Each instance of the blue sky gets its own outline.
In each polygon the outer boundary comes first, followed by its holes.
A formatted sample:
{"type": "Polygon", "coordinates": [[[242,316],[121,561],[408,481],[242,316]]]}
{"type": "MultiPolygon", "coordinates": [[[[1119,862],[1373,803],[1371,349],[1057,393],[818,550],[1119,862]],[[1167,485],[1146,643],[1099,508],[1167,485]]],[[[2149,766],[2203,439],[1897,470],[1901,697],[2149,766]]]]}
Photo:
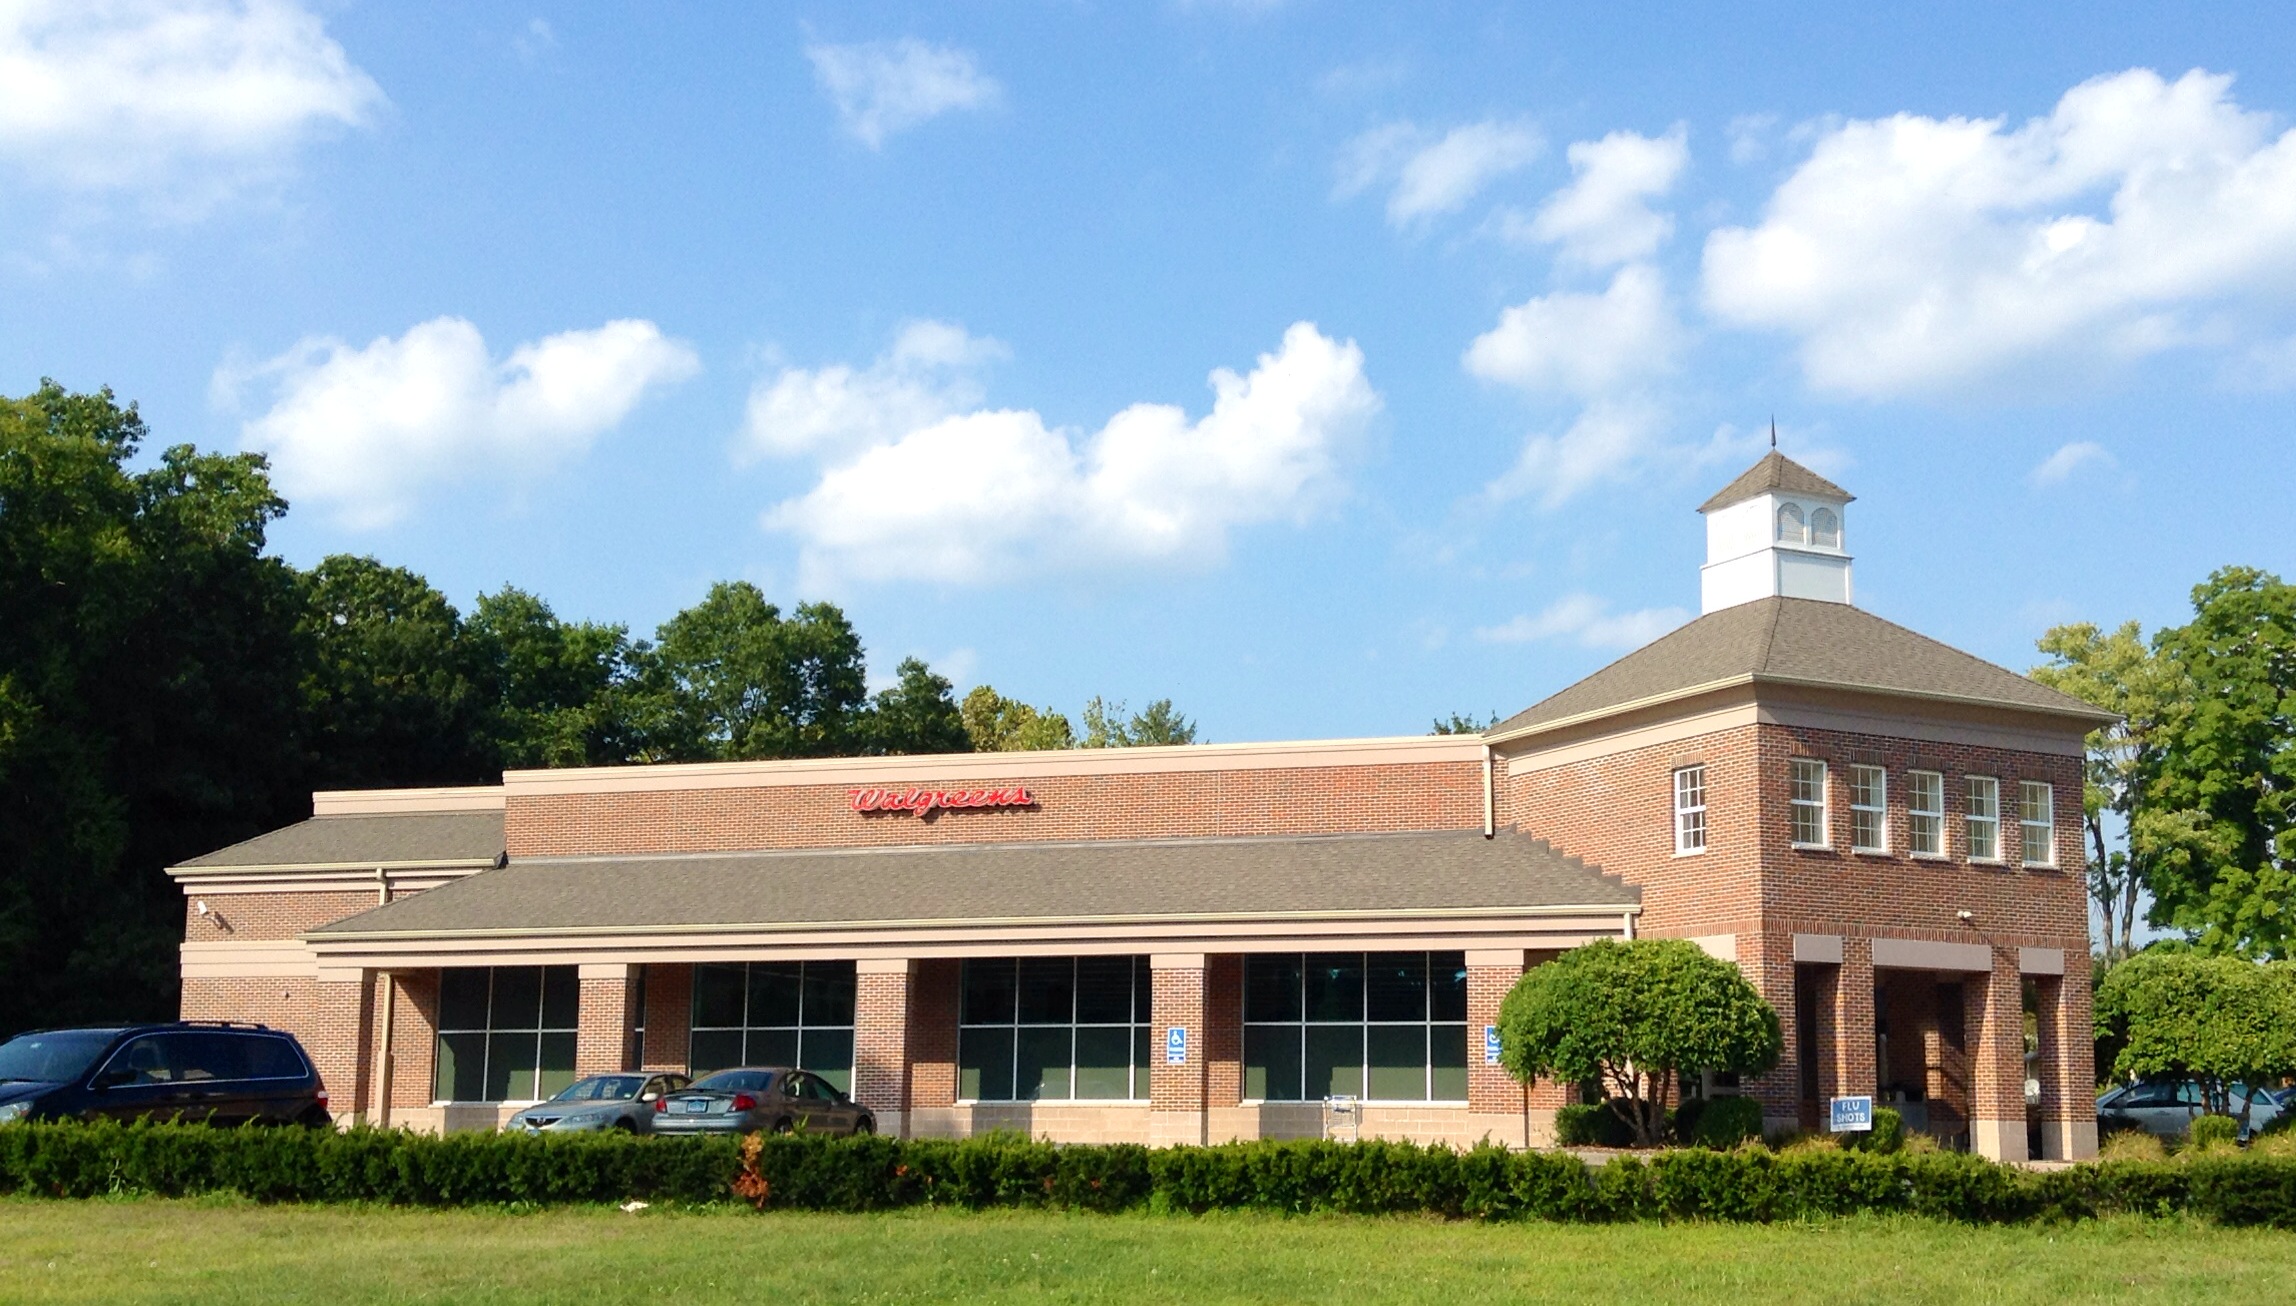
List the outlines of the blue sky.
{"type": "Polygon", "coordinates": [[[273,538],[292,560],[363,551],[421,570],[459,603],[508,582],[642,633],[725,577],[847,607],[882,673],[905,653],[1043,705],[1171,696],[1216,740],[1420,732],[1437,713],[1517,710],[1695,612],[1701,499],[1761,452],[1774,413],[1784,446],[1859,494],[1847,521],[1862,606],[2019,668],[2054,621],[2178,620],[2191,584],[2227,561],[2296,571],[2284,489],[2296,479],[2296,26],[2272,5],[1556,6],[1251,3],[646,7],[189,0],[0,5],[0,392],[107,385],[140,404],[159,441],[266,450],[295,506],[273,538]]]}

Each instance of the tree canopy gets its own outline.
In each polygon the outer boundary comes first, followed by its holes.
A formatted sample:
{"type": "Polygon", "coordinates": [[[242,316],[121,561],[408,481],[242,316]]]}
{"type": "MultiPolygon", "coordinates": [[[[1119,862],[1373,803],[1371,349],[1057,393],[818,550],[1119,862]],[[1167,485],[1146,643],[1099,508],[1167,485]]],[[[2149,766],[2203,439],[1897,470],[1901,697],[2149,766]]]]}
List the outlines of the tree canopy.
{"type": "Polygon", "coordinates": [[[2276,1084],[2296,1074],[2296,962],[2259,963],[2231,955],[2209,955],[2181,948],[2154,947],[2117,964],[2100,982],[2093,1007],[2097,1038],[2118,1047],[2111,1073],[2125,1077],[2169,1075],[2190,1076],[2199,1084],[2210,1113],[2231,1114],[2230,1087],[2276,1084]]]}
{"type": "Polygon", "coordinates": [[[1689,941],[1652,939],[1625,941],[1603,939],[1569,951],[1526,972],[1503,1001],[1499,1017],[1502,1064],[1516,1079],[1555,1078],[1574,1083],[1594,1081],[1643,1146],[1654,1146],[1663,1135],[1666,1111],[1680,1074],[1712,1070],[1754,1075],[1776,1066],[1783,1046],[1779,1017],[1734,965],[1716,959],[1689,941]]]}

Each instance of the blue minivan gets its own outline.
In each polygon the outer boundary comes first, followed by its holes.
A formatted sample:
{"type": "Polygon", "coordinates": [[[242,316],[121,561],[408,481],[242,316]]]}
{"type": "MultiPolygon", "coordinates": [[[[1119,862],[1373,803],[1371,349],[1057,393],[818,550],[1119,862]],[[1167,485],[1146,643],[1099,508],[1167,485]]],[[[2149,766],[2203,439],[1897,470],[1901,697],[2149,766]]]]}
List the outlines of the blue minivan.
{"type": "Polygon", "coordinates": [[[168,1023],[43,1030],[22,1034],[0,1045],[0,1123],[46,1119],[168,1119],[226,1125],[253,1123],[331,1125],[326,1094],[311,1060],[293,1035],[258,1024],[182,1021],[168,1023]]]}

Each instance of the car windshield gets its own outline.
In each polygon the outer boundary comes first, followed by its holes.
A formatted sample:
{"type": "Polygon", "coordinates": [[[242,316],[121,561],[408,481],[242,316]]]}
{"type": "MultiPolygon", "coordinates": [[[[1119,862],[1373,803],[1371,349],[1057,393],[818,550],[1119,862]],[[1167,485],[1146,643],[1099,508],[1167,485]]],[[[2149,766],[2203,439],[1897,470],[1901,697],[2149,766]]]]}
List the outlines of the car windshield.
{"type": "Polygon", "coordinates": [[[592,1076],[578,1081],[559,1093],[551,1100],[561,1102],[597,1100],[622,1101],[635,1097],[644,1081],[643,1076],[625,1075],[592,1076]]]}
{"type": "Polygon", "coordinates": [[[703,1078],[690,1085],[692,1091],[719,1092],[763,1092],[769,1090],[774,1077],[772,1072],[757,1070],[731,1070],[716,1073],[703,1078]]]}
{"type": "Polygon", "coordinates": [[[69,1030],[26,1034],[0,1045],[0,1081],[64,1082],[80,1078],[116,1037],[116,1030],[69,1030]]]}

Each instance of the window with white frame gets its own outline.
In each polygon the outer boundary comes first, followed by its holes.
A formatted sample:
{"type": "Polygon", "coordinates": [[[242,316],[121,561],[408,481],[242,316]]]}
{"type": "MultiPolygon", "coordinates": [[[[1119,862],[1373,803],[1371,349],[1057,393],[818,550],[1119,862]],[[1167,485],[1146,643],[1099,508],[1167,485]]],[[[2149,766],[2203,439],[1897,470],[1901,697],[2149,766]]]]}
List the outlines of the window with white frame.
{"type": "Polygon", "coordinates": [[[1815,759],[1796,758],[1791,761],[1790,797],[1791,840],[1794,845],[1805,847],[1825,847],[1828,843],[1828,834],[1826,793],[1827,767],[1825,762],[1815,759]]]}
{"type": "Polygon", "coordinates": [[[1967,854],[1971,861],[1998,861],[2000,857],[1999,834],[1999,783],[1995,777],[1967,776],[1966,781],[1965,804],[1965,823],[1967,854]]]}
{"type": "Polygon", "coordinates": [[[1675,851],[1679,854],[1702,852],[1705,848],[1707,831],[1705,772],[1701,765],[1681,768],[1673,772],[1675,851]]]}
{"type": "Polygon", "coordinates": [[[1841,546],[1841,526],[1839,516],[1830,509],[1822,507],[1814,510],[1810,518],[1810,529],[1811,543],[1820,548],[1837,549],[1841,546]]]}
{"type": "Polygon", "coordinates": [[[1850,800],[1852,847],[1856,852],[1883,853],[1888,851],[1886,824],[1887,777],[1884,767],[1869,765],[1855,765],[1850,768],[1850,800]]]}
{"type": "Polygon", "coordinates": [[[2024,865],[2034,867],[2055,866],[2053,795],[2052,786],[2045,782],[2023,781],[2020,785],[2020,816],[2021,858],[2024,865]]]}
{"type": "Polygon", "coordinates": [[[1801,545],[1806,541],[1804,514],[1798,505],[1788,503],[1780,506],[1777,515],[1777,540],[1782,543],[1801,545]]]}
{"type": "Polygon", "coordinates": [[[1909,852],[1915,857],[1941,857],[1945,855],[1943,777],[1940,772],[1915,770],[1906,772],[1909,852]]]}

